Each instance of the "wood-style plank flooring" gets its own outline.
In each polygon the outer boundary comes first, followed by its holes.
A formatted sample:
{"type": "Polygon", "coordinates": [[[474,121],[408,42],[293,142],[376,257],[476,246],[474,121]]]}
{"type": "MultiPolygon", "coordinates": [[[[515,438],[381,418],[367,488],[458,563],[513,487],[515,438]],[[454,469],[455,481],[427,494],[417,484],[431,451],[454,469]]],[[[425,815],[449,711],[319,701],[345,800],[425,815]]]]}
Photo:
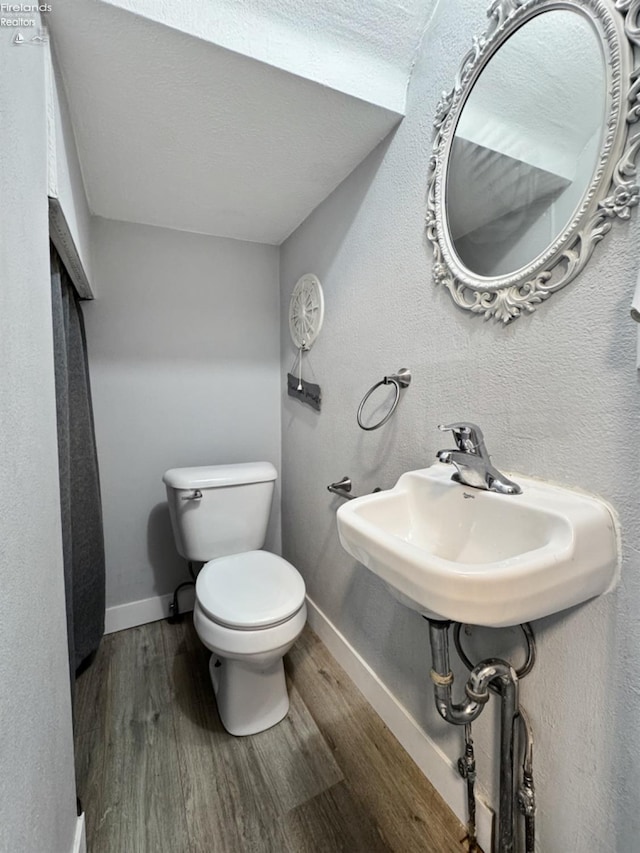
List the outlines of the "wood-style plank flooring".
{"type": "Polygon", "coordinates": [[[208,652],[202,647],[188,618],[176,626],[162,621],[105,637],[94,664],[78,679],[75,696],[77,787],[86,813],[89,853],[356,853],[460,853],[465,849],[463,828],[317,637],[307,628],[285,660],[292,706],[287,719],[267,732],[241,739],[227,734],[219,721],[208,673],[208,652]]]}

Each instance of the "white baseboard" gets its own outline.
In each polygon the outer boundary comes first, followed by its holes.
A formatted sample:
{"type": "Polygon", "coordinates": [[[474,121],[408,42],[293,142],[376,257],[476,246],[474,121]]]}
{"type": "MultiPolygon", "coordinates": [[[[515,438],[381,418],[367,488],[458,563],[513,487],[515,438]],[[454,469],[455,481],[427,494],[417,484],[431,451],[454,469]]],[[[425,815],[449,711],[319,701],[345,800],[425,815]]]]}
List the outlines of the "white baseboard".
{"type": "MultiPolygon", "coordinates": [[[[169,614],[169,605],[173,598],[173,594],[153,597],[107,608],[105,616],[105,633],[108,634],[167,618],[169,614]]],[[[193,609],[195,596],[194,588],[188,588],[180,592],[179,600],[180,606],[180,612],[187,612],[193,609]]]]}
{"type": "Polygon", "coordinates": [[[77,819],[76,829],[72,851],[72,853],[87,853],[85,817],[83,812],[77,819]]]}
{"type": "MultiPolygon", "coordinates": [[[[463,824],[467,822],[465,785],[451,761],[435,742],[429,737],[407,710],[395,697],[371,668],[314,602],[307,596],[309,624],[410,756],[463,824]]],[[[492,840],[493,812],[487,804],[477,797],[477,834],[479,844],[486,853],[492,851],[492,840]]]]}

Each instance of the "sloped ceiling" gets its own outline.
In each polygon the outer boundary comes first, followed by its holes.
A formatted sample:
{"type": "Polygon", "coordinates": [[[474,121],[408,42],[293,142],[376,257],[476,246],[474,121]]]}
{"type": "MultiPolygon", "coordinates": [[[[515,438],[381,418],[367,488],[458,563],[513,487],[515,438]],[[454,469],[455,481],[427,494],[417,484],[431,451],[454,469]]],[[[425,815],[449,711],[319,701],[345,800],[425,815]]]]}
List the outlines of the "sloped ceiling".
{"type": "Polygon", "coordinates": [[[374,0],[368,3],[332,0],[190,0],[169,3],[150,0],[57,0],[48,18],[56,58],[65,83],[89,205],[93,214],[110,218],[279,245],[401,119],[412,61],[435,0],[374,0]]]}

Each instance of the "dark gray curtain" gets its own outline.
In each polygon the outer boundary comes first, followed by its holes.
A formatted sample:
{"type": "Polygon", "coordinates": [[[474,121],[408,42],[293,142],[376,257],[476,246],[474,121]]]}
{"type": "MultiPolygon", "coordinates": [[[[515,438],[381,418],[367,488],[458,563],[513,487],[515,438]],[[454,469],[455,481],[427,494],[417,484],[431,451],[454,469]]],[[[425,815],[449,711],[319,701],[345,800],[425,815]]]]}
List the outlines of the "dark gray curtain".
{"type": "Polygon", "coordinates": [[[105,600],[105,563],[99,478],[84,326],[79,297],[55,249],[51,246],[51,271],[60,486],[66,601],[70,668],[72,676],[97,649],[104,632],[105,600]]]}

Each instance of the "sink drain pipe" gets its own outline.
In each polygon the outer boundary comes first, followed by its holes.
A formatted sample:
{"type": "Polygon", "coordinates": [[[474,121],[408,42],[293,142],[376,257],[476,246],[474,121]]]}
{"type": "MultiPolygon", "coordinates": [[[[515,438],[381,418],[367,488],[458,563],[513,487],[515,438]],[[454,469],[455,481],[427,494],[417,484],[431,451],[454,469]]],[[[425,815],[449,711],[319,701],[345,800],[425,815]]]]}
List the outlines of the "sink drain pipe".
{"type": "MultiPolygon", "coordinates": [[[[517,790],[516,801],[524,822],[524,853],[535,853],[535,823],[536,803],[535,788],[533,778],[533,731],[524,707],[520,703],[518,708],[524,746],[521,782],[517,790]]],[[[526,647],[526,658],[524,663],[516,672],[519,681],[529,674],[535,665],[537,653],[535,637],[530,623],[522,623],[519,627],[523,631],[526,647]]],[[[462,623],[453,623],[453,639],[459,657],[470,672],[474,669],[474,664],[467,655],[462,645],[461,636],[463,627],[462,623]]],[[[475,800],[472,808],[469,809],[470,821],[470,835],[475,836],[475,800]],[[472,815],[474,821],[472,826],[471,821],[472,815]]],[[[468,799],[475,795],[467,778],[467,790],[468,799]]],[[[492,683],[489,688],[495,693],[499,694],[499,685],[492,683]]],[[[464,772],[466,765],[462,768],[459,761],[459,772],[465,778],[464,772]]],[[[475,765],[473,777],[475,783],[475,765]]]]}
{"type": "Polygon", "coordinates": [[[430,676],[434,684],[435,702],[438,712],[443,719],[454,725],[468,725],[477,718],[490,697],[490,685],[493,681],[499,688],[501,703],[499,820],[497,853],[515,853],[516,835],[514,804],[515,798],[514,775],[514,729],[519,712],[518,703],[518,677],[512,666],[505,661],[495,658],[485,660],[474,667],[465,686],[466,698],[459,704],[454,703],[452,697],[453,674],[450,668],[448,634],[450,622],[428,619],[433,666],[430,676]]]}

